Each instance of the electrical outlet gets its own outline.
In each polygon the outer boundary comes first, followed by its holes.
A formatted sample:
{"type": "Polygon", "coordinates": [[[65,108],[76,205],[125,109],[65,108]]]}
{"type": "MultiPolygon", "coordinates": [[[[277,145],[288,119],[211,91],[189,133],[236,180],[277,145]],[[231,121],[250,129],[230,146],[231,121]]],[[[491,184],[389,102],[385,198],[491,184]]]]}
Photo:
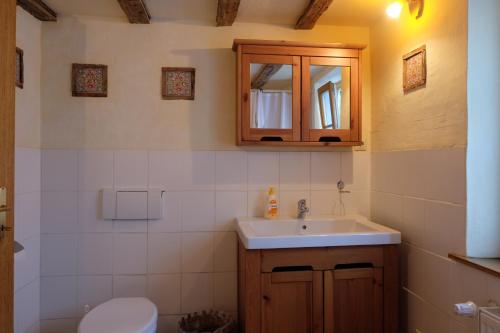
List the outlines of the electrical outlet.
{"type": "Polygon", "coordinates": [[[84,304],[84,312],[85,314],[89,312],[90,310],[90,305],[86,304],[85,306],[84,304]]]}

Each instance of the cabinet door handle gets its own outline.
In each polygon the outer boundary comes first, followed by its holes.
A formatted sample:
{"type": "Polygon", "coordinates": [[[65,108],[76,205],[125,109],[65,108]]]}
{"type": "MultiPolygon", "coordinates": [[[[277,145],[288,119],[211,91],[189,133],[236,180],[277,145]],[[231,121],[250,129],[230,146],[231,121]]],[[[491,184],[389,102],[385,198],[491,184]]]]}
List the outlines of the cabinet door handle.
{"type": "Polygon", "coordinates": [[[269,301],[270,299],[267,295],[263,295],[263,299],[266,301],[269,301]]]}

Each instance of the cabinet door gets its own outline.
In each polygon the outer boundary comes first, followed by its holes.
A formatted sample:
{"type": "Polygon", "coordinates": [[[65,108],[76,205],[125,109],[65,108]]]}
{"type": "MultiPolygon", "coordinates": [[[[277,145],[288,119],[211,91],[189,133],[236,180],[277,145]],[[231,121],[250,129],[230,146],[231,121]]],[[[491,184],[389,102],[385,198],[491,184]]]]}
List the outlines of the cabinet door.
{"type": "Polygon", "coordinates": [[[325,301],[324,305],[325,327],[325,333],[383,333],[383,268],[363,268],[361,269],[344,269],[340,270],[326,271],[324,277],[325,301]]]}
{"type": "Polygon", "coordinates": [[[302,57],[302,141],[349,142],[357,142],[361,141],[360,133],[361,109],[360,97],[359,58],[302,57]]]}
{"type": "Polygon", "coordinates": [[[300,141],[300,56],[268,55],[242,54],[241,83],[242,94],[241,103],[241,133],[243,141],[300,141]]]}
{"type": "Polygon", "coordinates": [[[281,332],[292,333],[323,333],[323,272],[319,271],[302,271],[298,272],[284,272],[262,273],[262,333],[277,333],[281,332]]]}

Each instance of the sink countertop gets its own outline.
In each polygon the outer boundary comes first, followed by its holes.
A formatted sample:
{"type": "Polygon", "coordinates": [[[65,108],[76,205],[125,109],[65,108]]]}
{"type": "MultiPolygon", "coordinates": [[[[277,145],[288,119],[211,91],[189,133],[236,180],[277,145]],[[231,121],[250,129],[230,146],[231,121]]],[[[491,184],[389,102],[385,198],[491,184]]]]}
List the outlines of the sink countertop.
{"type": "Polygon", "coordinates": [[[237,218],[237,232],[246,249],[268,249],[314,247],[348,246],[371,245],[401,244],[401,232],[373,222],[360,215],[349,215],[347,216],[334,216],[312,217],[302,220],[291,218],[281,218],[269,220],[263,218],[249,217],[237,218]]]}

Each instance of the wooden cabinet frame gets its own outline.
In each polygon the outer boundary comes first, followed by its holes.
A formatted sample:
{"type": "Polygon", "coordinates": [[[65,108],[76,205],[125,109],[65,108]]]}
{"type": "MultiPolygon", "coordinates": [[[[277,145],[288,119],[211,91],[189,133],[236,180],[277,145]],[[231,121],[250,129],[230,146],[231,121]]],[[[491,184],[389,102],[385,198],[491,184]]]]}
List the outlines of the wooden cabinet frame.
{"type": "MultiPolygon", "coordinates": [[[[270,300],[270,290],[273,282],[278,283],[299,283],[298,288],[304,288],[302,283],[309,283],[312,287],[312,294],[308,294],[313,304],[312,314],[313,320],[309,332],[316,333],[333,333],[334,318],[328,314],[333,313],[334,300],[332,297],[336,282],[345,279],[365,279],[369,282],[373,281],[373,300],[377,303],[373,305],[374,312],[371,314],[375,323],[373,332],[362,333],[399,333],[399,245],[356,246],[346,247],[299,248],[291,249],[246,250],[240,240],[238,250],[238,308],[240,332],[245,333],[269,333],[269,320],[272,316],[266,303],[270,300]],[[370,267],[342,269],[339,267],[354,264],[362,264],[370,267]],[[278,271],[283,268],[293,268],[292,271],[278,271]]],[[[289,313],[295,308],[288,308],[283,311],[289,313]]]]}
{"type": "Polygon", "coordinates": [[[361,99],[361,53],[365,46],[361,45],[331,44],[320,43],[252,40],[234,40],[233,49],[237,55],[237,65],[236,69],[237,79],[237,106],[236,129],[237,145],[286,146],[355,146],[363,144],[361,136],[361,113],[362,106],[361,99]],[[258,129],[250,128],[250,63],[293,64],[293,94],[292,129],[258,129]],[[330,65],[349,66],[351,70],[350,123],[350,129],[310,129],[311,111],[310,80],[309,65],[330,65]],[[281,137],[282,141],[261,141],[263,137],[281,137]],[[333,141],[325,142],[319,141],[322,137],[333,141]],[[340,142],[332,142],[339,138],[340,142]]]}

